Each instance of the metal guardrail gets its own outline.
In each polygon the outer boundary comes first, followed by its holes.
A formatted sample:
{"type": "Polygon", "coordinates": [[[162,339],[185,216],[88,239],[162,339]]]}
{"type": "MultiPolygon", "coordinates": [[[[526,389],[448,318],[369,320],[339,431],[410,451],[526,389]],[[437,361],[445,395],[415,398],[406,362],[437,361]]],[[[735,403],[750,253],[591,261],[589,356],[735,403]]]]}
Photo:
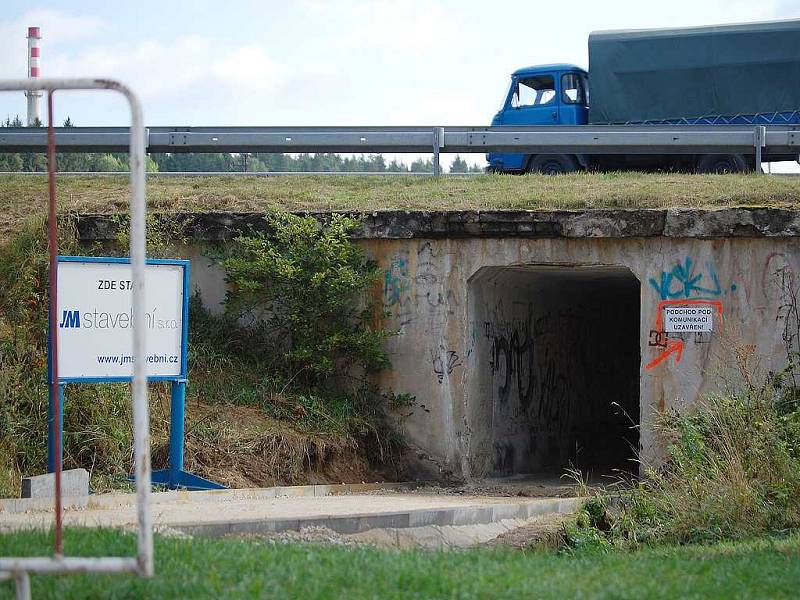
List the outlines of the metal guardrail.
{"type": "MultiPolygon", "coordinates": [[[[791,125],[725,126],[721,125],[683,126],[674,125],[648,126],[575,126],[499,127],[151,127],[146,132],[146,150],[151,153],[198,152],[320,153],[433,153],[435,174],[439,173],[439,152],[458,153],[512,152],[533,153],[610,154],[663,154],[754,153],[757,161],[772,156],[800,155],[800,127],[791,125]]],[[[56,142],[60,152],[125,152],[128,146],[128,129],[114,127],[77,127],[56,129],[56,142]]],[[[0,152],[42,152],[47,145],[44,130],[25,128],[0,128],[0,152]]]]}
{"type": "MultiPolygon", "coordinates": [[[[422,177],[436,175],[433,171],[416,172],[404,171],[152,171],[145,174],[149,177],[210,177],[267,177],[290,176],[359,176],[422,177]]],[[[126,176],[130,173],[126,171],[62,171],[57,173],[59,177],[103,177],[126,176]]],[[[0,176],[46,176],[47,172],[39,171],[0,171],[0,176]]],[[[483,175],[485,171],[474,171],[466,173],[439,173],[448,177],[467,177],[483,175]]]]}

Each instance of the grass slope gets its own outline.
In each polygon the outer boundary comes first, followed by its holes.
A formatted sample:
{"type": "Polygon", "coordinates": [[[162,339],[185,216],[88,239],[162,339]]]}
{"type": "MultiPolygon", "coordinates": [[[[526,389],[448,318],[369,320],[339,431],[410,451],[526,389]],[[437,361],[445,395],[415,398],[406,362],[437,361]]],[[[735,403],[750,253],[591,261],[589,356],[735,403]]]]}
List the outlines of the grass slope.
{"type": "MultiPolygon", "coordinates": [[[[591,174],[580,173],[556,177],[538,175],[453,177],[353,176],[311,176],[245,177],[219,176],[182,178],[176,177],[151,177],[146,184],[150,209],[161,212],[186,211],[263,211],[270,207],[282,207],[289,210],[472,209],[573,209],[610,207],[635,208],[758,206],[800,207],[800,176],[650,174],[628,173],[591,174]]],[[[94,212],[107,213],[127,210],[128,180],[126,176],[63,177],[58,180],[60,210],[81,213],[94,212]]],[[[0,175],[0,241],[29,217],[46,212],[47,181],[44,177],[24,175],[0,175]]]]}
{"type": "MultiPolygon", "coordinates": [[[[792,537],[713,545],[652,548],[630,553],[562,555],[486,549],[452,552],[400,551],[324,546],[288,545],[230,539],[183,539],[156,537],[156,577],[147,581],[124,575],[35,576],[31,584],[34,598],[303,598],[309,600],[319,598],[514,598],[795,598],[800,581],[800,537],[792,537]]],[[[65,546],[70,555],[132,554],[135,545],[133,536],[108,530],[67,530],[65,546]]],[[[51,554],[50,536],[40,531],[0,536],[0,555],[51,554]]],[[[12,597],[12,584],[0,584],[0,597],[12,597]]]]}

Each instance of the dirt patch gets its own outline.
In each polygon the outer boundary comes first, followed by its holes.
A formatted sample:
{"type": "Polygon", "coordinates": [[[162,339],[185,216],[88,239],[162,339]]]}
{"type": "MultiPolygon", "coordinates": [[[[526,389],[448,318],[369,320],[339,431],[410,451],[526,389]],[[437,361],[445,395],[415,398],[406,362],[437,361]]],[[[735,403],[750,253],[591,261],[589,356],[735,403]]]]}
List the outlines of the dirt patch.
{"type": "MultiPolygon", "coordinates": [[[[570,498],[582,495],[585,491],[571,481],[554,476],[522,478],[518,479],[483,479],[449,484],[441,483],[430,483],[419,487],[409,493],[428,495],[481,496],[547,498],[570,498]]],[[[396,492],[389,490],[381,490],[374,493],[381,494],[391,494],[396,492]]]]}
{"type": "Polygon", "coordinates": [[[563,546],[565,542],[565,525],[575,517],[569,514],[552,514],[530,520],[528,524],[501,534],[494,539],[483,545],[487,547],[506,547],[523,550],[535,549],[540,550],[554,550],[563,546]]]}
{"type": "MultiPolygon", "coordinates": [[[[371,465],[352,438],[310,434],[295,428],[289,423],[268,418],[256,407],[191,403],[187,408],[185,448],[185,468],[189,471],[218,482],[230,488],[268,487],[278,485],[375,482],[390,479],[399,480],[402,474],[390,472],[392,467],[379,468],[371,465]]],[[[153,469],[166,468],[168,455],[168,424],[165,413],[163,422],[154,425],[153,456],[153,469]]]]}

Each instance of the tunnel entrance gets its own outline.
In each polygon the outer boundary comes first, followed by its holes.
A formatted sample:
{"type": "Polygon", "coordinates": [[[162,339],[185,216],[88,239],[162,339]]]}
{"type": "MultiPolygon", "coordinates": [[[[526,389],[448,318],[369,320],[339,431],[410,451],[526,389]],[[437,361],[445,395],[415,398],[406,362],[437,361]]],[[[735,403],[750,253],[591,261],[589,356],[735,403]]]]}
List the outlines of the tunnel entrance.
{"type": "Polygon", "coordinates": [[[482,268],[470,281],[470,310],[474,344],[472,379],[469,389],[471,475],[480,477],[560,472],[571,465],[597,477],[618,470],[638,473],[638,467],[633,461],[639,449],[640,306],[640,283],[629,269],[616,266],[519,266],[482,268]]]}

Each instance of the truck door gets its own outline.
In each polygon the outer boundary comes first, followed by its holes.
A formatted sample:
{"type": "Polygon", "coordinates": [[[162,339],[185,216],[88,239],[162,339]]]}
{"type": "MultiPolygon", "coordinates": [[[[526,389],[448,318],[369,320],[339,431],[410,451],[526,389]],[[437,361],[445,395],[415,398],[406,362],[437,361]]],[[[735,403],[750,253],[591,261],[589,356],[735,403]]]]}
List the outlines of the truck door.
{"type": "MultiPolygon", "coordinates": [[[[554,74],[535,74],[523,75],[513,77],[510,92],[503,110],[493,119],[493,125],[513,126],[518,125],[548,125],[559,124],[559,104],[555,84],[556,80],[554,74]]],[[[528,164],[530,155],[517,153],[489,153],[486,158],[491,168],[501,171],[510,172],[524,170],[528,164]]]]}
{"type": "Polygon", "coordinates": [[[555,77],[551,74],[540,74],[542,75],[520,76],[515,79],[512,85],[512,94],[508,108],[504,111],[503,125],[551,125],[559,123],[559,106],[555,84],[555,77]]]}
{"type": "MultiPolygon", "coordinates": [[[[555,87],[556,80],[554,74],[516,75],[511,81],[511,89],[503,109],[492,122],[493,125],[557,125],[559,116],[558,99],[555,87]]],[[[527,167],[530,155],[507,152],[492,152],[486,155],[490,167],[502,171],[521,171],[527,167]]]]}
{"type": "Polygon", "coordinates": [[[561,75],[561,99],[559,111],[560,123],[566,125],[585,125],[588,121],[588,94],[586,76],[578,72],[568,72],[561,75]]]}

